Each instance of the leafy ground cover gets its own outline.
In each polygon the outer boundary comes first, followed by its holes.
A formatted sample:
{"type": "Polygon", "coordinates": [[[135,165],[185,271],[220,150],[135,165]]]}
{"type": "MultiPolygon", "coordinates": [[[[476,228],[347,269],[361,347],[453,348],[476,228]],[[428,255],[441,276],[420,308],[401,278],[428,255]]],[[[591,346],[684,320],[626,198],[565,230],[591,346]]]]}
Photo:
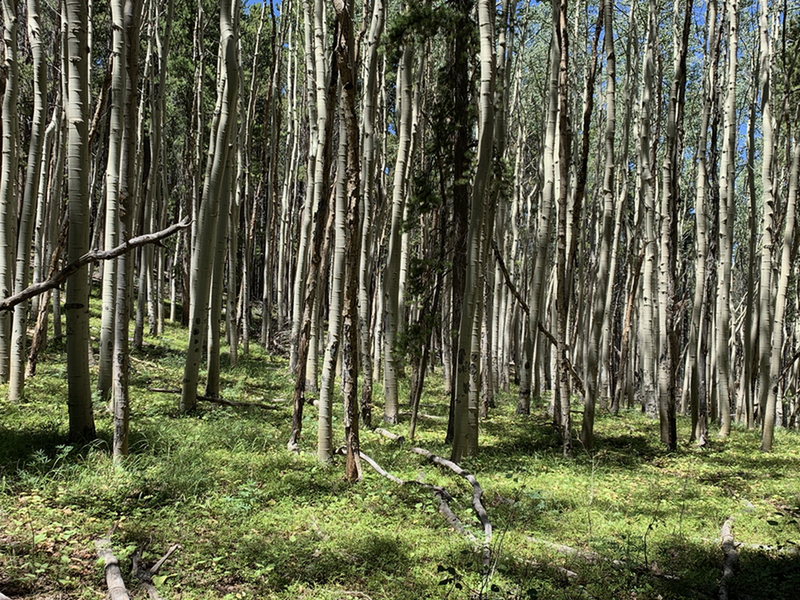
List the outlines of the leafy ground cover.
{"type": "MultiPolygon", "coordinates": [[[[103,405],[95,405],[99,440],[83,447],[67,443],[64,346],[54,345],[27,386],[27,402],[15,406],[0,399],[0,591],[13,598],[84,599],[104,597],[106,586],[93,543],[117,523],[112,545],[135,597],[146,597],[130,578],[130,558],[140,548],[145,563],[153,562],[173,544],[181,544],[153,580],[163,598],[378,599],[503,598],[692,599],[717,598],[723,558],[719,536],[723,521],[732,516],[740,557],[731,587],[731,598],[796,599],[800,588],[800,518],[800,436],[779,431],[775,453],[760,454],[758,433],[741,429],[701,451],[685,441],[676,453],[665,454],[658,443],[658,424],[634,412],[598,417],[596,449],[565,462],[540,401],[530,419],[513,416],[514,397],[501,395],[498,407],[482,425],[480,455],[462,464],[479,478],[494,531],[491,569],[484,569],[474,544],[446,524],[430,491],[418,486],[398,486],[365,466],[365,481],[352,486],[343,480],[343,458],[326,467],[314,459],[315,410],[306,411],[302,453],[287,453],[291,384],[286,361],[255,348],[236,367],[224,369],[222,390],[226,400],[274,402],[279,410],[204,405],[191,417],[177,415],[178,396],[151,390],[179,385],[183,363],[184,332],[171,326],[161,339],[150,339],[132,359],[132,453],[124,469],[113,469],[109,455],[111,420],[103,405]]],[[[470,532],[481,533],[470,506],[471,489],[465,481],[409,452],[410,442],[396,443],[370,431],[362,432],[362,450],[397,477],[443,486],[455,497],[451,507],[470,532]]],[[[434,374],[425,394],[416,444],[444,457],[449,453],[443,442],[447,404],[440,380],[434,374]]],[[[688,422],[679,420],[680,439],[688,440],[688,422]]],[[[405,435],[407,421],[390,429],[405,435]]]]}

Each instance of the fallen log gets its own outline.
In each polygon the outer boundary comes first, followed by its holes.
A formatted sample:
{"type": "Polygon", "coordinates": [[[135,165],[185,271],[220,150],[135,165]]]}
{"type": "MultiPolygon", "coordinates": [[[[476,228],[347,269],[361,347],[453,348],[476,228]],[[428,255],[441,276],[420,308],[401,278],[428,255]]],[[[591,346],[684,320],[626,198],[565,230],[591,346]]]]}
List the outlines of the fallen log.
{"type": "Polygon", "coordinates": [[[114,523],[106,536],[95,541],[95,545],[98,557],[104,561],[104,566],[106,582],[108,587],[108,598],[111,600],[131,600],[124,582],[118,560],[113,553],[111,549],[111,539],[110,539],[117,527],[117,523],[114,523]]]}
{"type": "Polygon", "coordinates": [[[724,523],[721,530],[721,547],[724,554],[724,559],[719,590],[719,600],[729,600],[729,595],[728,586],[735,574],[734,569],[738,561],[739,555],[734,539],[732,530],[734,521],[733,517],[728,517],[724,523]]]}
{"type": "Polygon", "coordinates": [[[492,526],[482,502],[483,491],[476,478],[471,474],[452,461],[443,458],[433,454],[426,450],[416,447],[410,449],[411,452],[425,457],[440,466],[446,467],[465,479],[471,484],[473,489],[472,504],[474,510],[482,526],[484,532],[483,551],[483,560],[484,566],[488,566],[491,561],[492,526]]]}

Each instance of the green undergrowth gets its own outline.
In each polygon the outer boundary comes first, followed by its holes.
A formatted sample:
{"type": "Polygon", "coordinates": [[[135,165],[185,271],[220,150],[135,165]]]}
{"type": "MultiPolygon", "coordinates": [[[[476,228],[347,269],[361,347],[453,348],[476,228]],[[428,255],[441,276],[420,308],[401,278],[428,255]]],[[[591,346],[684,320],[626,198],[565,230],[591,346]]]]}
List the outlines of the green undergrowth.
{"type": "MultiPolygon", "coordinates": [[[[234,369],[224,363],[222,395],[228,400],[270,402],[278,409],[220,407],[203,403],[193,416],[178,415],[178,394],[152,390],[178,388],[182,374],[185,332],[171,325],[161,339],[148,338],[132,360],[131,455],[121,470],[110,462],[111,420],[103,404],[95,404],[99,440],[80,447],[67,442],[65,359],[62,346],[53,346],[26,387],[27,402],[14,406],[0,399],[0,591],[13,598],[102,598],[106,588],[93,543],[117,522],[112,544],[136,598],[146,597],[130,578],[131,555],[140,547],[149,566],[173,544],[181,544],[153,581],[164,598],[384,599],[495,598],[698,599],[717,598],[723,558],[719,537],[724,519],[733,516],[735,537],[742,545],[730,598],[797,598],[800,581],[798,543],[800,439],[796,433],[778,432],[773,454],[760,454],[758,433],[736,428],[728,440],[713,439],[709,448],[698,449],[686,441],[671,455],[658,444],[658,425],[635,412],[597,417],[595,450],[577,449],[573,460],[564,460],[546,414],[546,400],[535,404],[532,417],[514,417],[514,397],[500,393],[497,408],[481,426],[480,454],[461,465],[477,476],[494,530],[491,568],[483,568],[479,548],[447,525],[430,490],[417,485],[399,485],[379,476],[364,463],[364,481],[353,486],[343,480],[343,458],[322,466],[314,459],[316,409],[307,407],[300,455],[287,453],[292,385],[285,359],[267,355],[255,345],[234,369]]],[[[465,481],[409,452],[410,442],[397,443],[364,430],[361,448],[394,476],[445,487],[454,498],[450,506],[470,533],[480,539],[482,534],[470,506],[471,488],[465,481]]],[[[416,444],[444,457],[447,399],[438,373],[434,373],[423,397],[416,444]]],[[[679,420],[679,439],[688,440],[688,422],[679,420]]],[[[390,430],[406,435],[408,416],[390,430]]],[[[340,414],[334,424],[338,443],[342,439],[340,414]]]]}

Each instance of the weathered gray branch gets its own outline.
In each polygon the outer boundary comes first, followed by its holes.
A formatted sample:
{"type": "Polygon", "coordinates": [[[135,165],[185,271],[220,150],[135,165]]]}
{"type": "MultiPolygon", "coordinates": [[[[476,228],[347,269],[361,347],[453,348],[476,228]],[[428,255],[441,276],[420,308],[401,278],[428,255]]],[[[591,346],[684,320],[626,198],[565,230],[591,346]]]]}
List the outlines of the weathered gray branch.
{"type": "Polygon", "coordinates": [[[723,565],[722,574],[719,591],[719,600],[728,600],[729,597],[728,588],[730,581],[734,576],[734,569],[738,561],[739,553],[734,541],[732,530],[734,520],[733,517],[729,517],[722,526],[721,533],[721,546],[725,557],[723,565]]]}
{"type": "MultiPolygon", "coordinates": [[[[268,404],[260,402],[247,402],[227,400],[224,399],[198,395],[196,400],[232,407],[244,407],[261,408],[267,410],[279,410],[282,406],[268,404]]],[[[175,388],[157,388],[151,387],[147,390],[158,393],[180,394],[182,390],[175,388]]]]}
{"type": "Polygon", "coordinates": [[[88,264],[113,259],[143,245],[158,242],[189,226],[192,220],[188,217],[180,222],[158,232],[143,235],[133,238],[110,250],[89,252],[83,255],[78,259],[68,264],[47,280],[32,285],[17,294],[7,297],[0,302],[0,311],[9,310],[18,304],[54,288],[65,282],[69,277],[88,264]]]}
{"type": "Polygon", "coordinates": [[[484,539],[482,551],[484,565],[487,566],[491,563],[491,552],[492,526],[482,502],[482,489],[476,478],[457,464],[451,461],[438,456],[422,448],[414,447],[410,451],[425,457],[440,466],[446,467],[465,479],[471,484],[473,489],[472,504],[474,510],[483,528],[484,534],[484,539]]]}
{"type": "Polygon", "coordinates": [[[111,549],[111,537],[117,526],[115,522],[106,536],[95,541],[98,557],[104,561],[104,566],[106,582],[108,587],[108,598],[111,600],[130,600],[121,572],[118,559],[114,555],[111,549]]]}
{"type": "Polygon", "coordinates": [[[418,481],[401,479],[387,472],[370,457],[364,453],[360,451],[360,458],[374,469],[380,475],[399,485],[417,485],[432,490],[437,500],[440,513],[454,530],[468,538],[473,543],[477,542],[473,534],[466,530],[461,522],[453,512],[449,505],[452,497],[447,490],[441,487],[423,483],[418,481]]]}

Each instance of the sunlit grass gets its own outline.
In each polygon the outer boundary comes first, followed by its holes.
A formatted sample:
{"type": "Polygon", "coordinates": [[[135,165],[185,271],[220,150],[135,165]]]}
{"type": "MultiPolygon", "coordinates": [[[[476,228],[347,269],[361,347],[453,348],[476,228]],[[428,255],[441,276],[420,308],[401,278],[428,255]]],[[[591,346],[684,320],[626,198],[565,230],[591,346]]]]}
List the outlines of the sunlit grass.
{"type": "MultiPolygon", "coordinates": [[[[287,453],[292,385],[285,358],[268,355],[255,344],[234,369],[223,352],[222,397],[279,404],[279,410],[220,407],[202,403],[194,416],[178,415],[178,394],[153,391],[180,387],[185,331],[169,323],[162,338],[146,337],[144,350],[132,354],[131,454],[121,470],[110,461],[111,419],[102,404],[95,405],[99,440],[80,448],[67,443],[66,396],[63,345],[53,344],[26,388],[27,402],[17,405],[0,402],[0,592],[28,597],[97,598],[106,590],[92,541],[118,522],[113,544],[128,576],[132,551],[145,545],[145,561],[153,561],[175,542],[183,546],[163,568],[157,585],[164,598],[434,598],[468,598],[471,592],[494,598],[716,598],[722,558],[718,537],[724,519],[734,517],[736,539],[746,544],[790,547],[800,539],[796,518],[800,503],[798,434],[778,431],[774,454],[760,454],[758,433],[736,428],[728,440],[715,439],[702,451],[686,441],[670,455],[658,443],[658,425],[636,412],[598,416],[596,448],[590,452],[577,446],[574,460],[563,460],[543,402],[535,403],[531,418],[514,417],[514,395],[499,394],[498,407],[481,426],[481,453],[462,464],[478,476],[494,529],[494,570],[486,574],[471,543],[447,527],[430,492],[417,486],[399,486],[366,469],[362,484],[345,483],[341,456],[328,466],[315,461],[316,410],[307,407],[300,455],[287,453]],[[558,551],[554,543],[596,554],[595,563],[558,551]]],[[[408,452],[409,441],[401,445],[364,430],[361,449],[398,477],[444,486],[454,495],[453,510],[476,537],[481,535],[470,506],[471,489],[465,481],[408,452]]],[[[734,588],[740,598],[792,598],[800,582],[798,555],[743,547],[734,588]]],[[[414,443],[446,457],[445,420],[422,417],[414,443]]],[[[447,398],[438,372],[429,378],[421,412],[433,416],[447,416],[447,398]]],[[[689,440],[688,421],[679,419],[679,439],[689,440]]],[[[388,429],[407,436],[408,417],[388,429]]],[[[343,442],[340,413],[334,421],[336,444],[343,442]]],[[[375,423],[380,421],[380,385],[376,385],[375,423]]]]}

